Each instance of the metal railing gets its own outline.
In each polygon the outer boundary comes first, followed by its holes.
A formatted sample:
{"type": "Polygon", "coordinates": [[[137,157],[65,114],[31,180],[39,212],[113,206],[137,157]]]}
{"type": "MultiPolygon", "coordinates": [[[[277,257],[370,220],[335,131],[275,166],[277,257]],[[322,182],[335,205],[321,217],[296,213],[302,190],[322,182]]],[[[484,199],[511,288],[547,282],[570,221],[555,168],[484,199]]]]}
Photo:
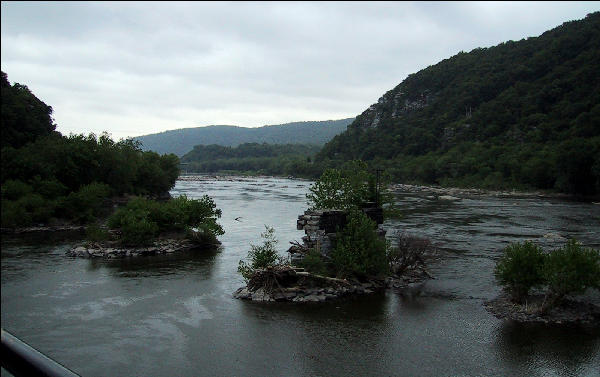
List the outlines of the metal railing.
{"type": "Polygon", "coordinates": [[[1,367],[16,377],[25,376],[69,377],[77,377],[80,376],[71,371],[57,362],[51,359],[3,329],[1,329],[1,367]]]}

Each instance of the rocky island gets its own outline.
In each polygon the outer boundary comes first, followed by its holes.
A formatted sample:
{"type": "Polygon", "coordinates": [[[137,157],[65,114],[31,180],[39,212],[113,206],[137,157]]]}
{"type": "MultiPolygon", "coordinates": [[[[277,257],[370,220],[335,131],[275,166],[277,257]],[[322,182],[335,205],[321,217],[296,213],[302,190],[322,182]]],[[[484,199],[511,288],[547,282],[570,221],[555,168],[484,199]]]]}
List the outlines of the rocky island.
{"type": "Polygon", "coordinates": [[[504,250],[504,254],[497,263],[494,271],[497,280],[503,287],[503,293],[497,297],[484,303],[485,308],[497,318],[508,319],[519,322],[537,322],[558,324],[569,323],[600,323],[600,250],[584,247],[574,239],[569,239],[563,247],[550,251],[545,251],[539,246],[530,241],[511,244],[504,250]]]}
{"type": "Polygon", "coordinates": [[[370,176],[364,165],[356,162],[354,166],[341,171],[334,169],[327,171],[310,188],[307,197],[313,206],[297,217],[297,229],[305,232],[301,243],[295,241],[287,251],[289,258],[280,258],[275,249],[276,240],[272,228],[266,227],[263,245],[252,245],[247,261],[241,261],[238,270],[246,280],[246,286],[240,288],[233,293],[234,298],[256,301],[322,302],[349,295],[373,293],[388,288],[401,288],[433,277],[425,268],[425,260],[433,255],[434,249],[428,240],[403,234],[398,237],[394,248],[385,238],[386,232],[383,227],[384,213],[380,200],[379,185],[370,185],[376,192],[369,192],[370,176]],[[332,208],[323,208],[329,204],[332,208]]]}

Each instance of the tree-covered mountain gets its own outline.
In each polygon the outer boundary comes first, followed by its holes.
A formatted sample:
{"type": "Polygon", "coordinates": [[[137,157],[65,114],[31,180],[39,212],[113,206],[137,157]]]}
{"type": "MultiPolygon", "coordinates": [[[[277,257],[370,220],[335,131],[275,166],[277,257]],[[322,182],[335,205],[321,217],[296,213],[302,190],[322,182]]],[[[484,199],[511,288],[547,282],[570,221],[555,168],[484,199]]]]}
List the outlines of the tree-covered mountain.
{"type": "Polygon", "coordinates": [[[312,158],[322,148],[316,145],[302,144],[273,144],[246,143],[233,147],[214,145],[198,145],[191,151],[181,158],[184,172],[197,173],[205,173],[229,171],[238,172],[248,172],[273,175],[290,175],[313,176],[318,174],[319,167],[311,164],[312,158]]]}
{"type": "Polygon", "coordinates": [[[323,145],[336,135],[344,131],[354,118],[337,120],[317,121],[297,122],[252,128],[234,126],[220,125],[172,130],[159,133],[141,136],[134,138],[142,143],[142,149],[155,151],[160,154],[173,153],[180,157],[189,152],[197,145],[210,145],[235,146],[245,143],[294,144],[306,144],[323,145]]]}
{"type": "Polygon", "coordinates": [[[448,185],[502,188],[533,188],[550,189],[577,194],[591,195],[600,193],[600,13],[596,12],[579,21],[568,22],[537,37],[503,43],[489,48],[477,48],[468,53],[463,52],[409,76],[356,118],[347,131],[333,138],[316,157],[318,162],[329,165],[352,159],[363,159],[378,167],[387,169],[397,181],[448,185]]]}

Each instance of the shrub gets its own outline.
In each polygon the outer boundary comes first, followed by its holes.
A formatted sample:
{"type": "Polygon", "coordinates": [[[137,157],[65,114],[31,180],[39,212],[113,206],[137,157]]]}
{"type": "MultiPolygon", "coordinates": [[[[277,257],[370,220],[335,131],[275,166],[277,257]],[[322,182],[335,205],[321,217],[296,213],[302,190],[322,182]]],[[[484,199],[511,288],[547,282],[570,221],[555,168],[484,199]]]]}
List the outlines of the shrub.
{"type": "MultiPolygon", "coordinates": [[[[121,229],[122,236],[132,241],[138,238],[137,234],[143,229],[154,237],[163,232],[185,230],[188,238],[201,244],[213,244],[218,243],[216,237],[225,233],[217,221],[221,214],[210,197],[206,196],[198,200],[192,199],[183,196],[164,202],[159,202],[143,198],[135,198],[129,201],[125,207],[119,209],[108,218],[108,226],[113,229],[121,229]],[[132,219],[137,219],[145,221],[144,226],[136,227],[132,225],[132,219]],[[127,231],[132,231],[136,234],[126,235],[127,231]],[[190,228],[195,228],[199,231],[194,233],[190,228]]],[[[144,243],[151,242],[151,239],[144,243]]]]}
{"type": "Polygon", "coordinates": [[[386,255],[386,243],[384,239],[379,238],[375,230],[377,225],[366,215],[361,211],[357,210],[353,210],[349,213],[347,225],[337,234],[336,245],[332,252],[332,263],[337,275],[343,277],[354,276],[360,278],[382,274],[387,272],[388,267],[386,255]]]}
{"type": "Polygon", "coordinates": [[[219,242],[214,231],[209,224],[201,224],[194,228],[190,227],[186,227],[186,237],[193,242],[200,245],[218,245],[219,242]]]}
{"type": "Polygon", "coordinates": [[[322,257],[321,252],[315,248],[310,248],[300,263],[300,266],[307,270],[309,272],[321,275],[326,275],[328,271],[327,270],[327,266],[325,262],[322,257]]]}
{"type": "Polygon", "coordinates": [[[49,180],[41,180],[37,175],[33,180],[32,184],[35,189],[35,191],[41,195],[45,198],[51,199],[55,199],[65,195],[68,190],[66,186],[59,182],[55,179],[49,180]]]}
{"type": "Polygon", "coordinates": [[[30,213],[21,205],[16,201],[2,200],[1,221],[2,227],[7,227],[11,228],[16,227],[30,225],[32,221],[30,213]]]}
{"type": "Polygon", "coordinates": [[[56,203],[51,200],[46,200],[38,194],[33,193],[29,193],[14,201],[6,200],[2,200],[2,227],[14,227],[29,226],[41,223],[47,223],[52,217],[56,208],[56,203]]]}
{"type": "Polygon", "coordinates": [[[145,216],[140,216],[140,213],[130,212],[123,216],[120,229],[121,231],[120,241],[123,245],[130,246],[143,246],[152,244],[159,230],[158,225],[154,222],[149,221],[145,216]]]}
{"type": "Polygon", "coordinates": [[[82,186],[77,192],[72,192],[63,200],[63,208],[67,217],[79,222],[84,223],[92,221],[102,214],[104,200],[109,196],[111,191],[110,186],[102,183],[94,183],[82,186]]]}
{"type": "Polygon", "coordinates": [[[108,240],[110,237],[110,235],[108,231],[94,224],[94,225],[87,226],[85,232],[86,236],[86,240],[89,242],[100,242],[108,240]]]}
{"type": "Polygon", "coordinates": [[[544,255],[540,247],[536,246],[530,240],[523,243],[515,243],[510,245],[504,250],[504,254],[496,265],[495,272],[496,278],[499,282],[509,293],[515,301],[520,302],[525,298],[532,287],[541,285],[544,281],[542,271],[544,263],[544,255]]]}
{"type": "Polygon", "coordinates": [[[248,263],[242,260],[239,261],[238,271],[247,281],[252,275],[255,269],[271,267],[283,263],[282,259],[277,253],[275,246],[278,242],[274,235],[274,228],[265,225],[265,231],[260,235],[264,240],[262,245],[258,245],[250,244],[251,248],[248,254],[247,260],[251,263],[248,263]]]}
{"type": "Polygon", "coordinates": [[[543,270],[543,275],[554,301],[559,302],[566,294],[577,294],[582,293],[589,287],[596,288],[600,288],[600,251],[589,248],[582,248],[580,244],[575,240],[571,238],[564,247],[551,252],[546,258],[543,270]]]}
{"type": "Polygon", "coordinates": [[[394,247],[388,247],[387,254],[388,261],[391,271],[395,274],[400,274],[410,266],[417,264],[424,264],[424,255],[433,249],[433,247],[430,240],[402,233],[397,238],[394,247]]]}
{"type": "Polygon", "coordinates": [[[9,200],[16,200],[25,195],[30,194],[34,191],[31,186],[19,180],[8,180],[2,184],[1,191],[2,199],[9,200]]]}

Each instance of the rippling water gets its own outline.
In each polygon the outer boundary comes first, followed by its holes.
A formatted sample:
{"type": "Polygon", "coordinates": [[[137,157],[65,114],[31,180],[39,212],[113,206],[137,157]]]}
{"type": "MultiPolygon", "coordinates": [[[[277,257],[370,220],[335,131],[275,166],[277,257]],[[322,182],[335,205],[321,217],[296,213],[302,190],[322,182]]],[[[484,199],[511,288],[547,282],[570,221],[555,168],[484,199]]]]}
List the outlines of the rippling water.
{"type": "Polygon", "coordinates": [[[2,327],[83,376],[346,376],[350,375],[401,376],[600,376],[600,330],[598,326],[521,325],[497,319],[484,310],[482,303],[499,292],[491,271],[504,246],[511,242],[532,239],[552,248],[561,242],[543,235],[553,233],[576,238],[590,246],[600,247],[600,205],[533,198],[462,197],[460,201],[440,201],[421,193],[398,192],[396,197],[406,217],[385,223],[389,237],[401,231],[429,237],[440,247],[441,260],[429,267],[437,279],[403,292],[390,292],[326,303],[304,304],[278,303],[261,304],[231,299],[232,292],[244,284],[237,272],[238,261],[246,256],[250,243],[258,243],[265,225],[274,226],[281,253],[304,234],[295,227],[296,217],[306,209],[305,197],[310,181],[250,178],[227,181],[178,181],[171,194],[196,198],[208,193],[223,211],[221,222],[226,231],[221,250],[197,254],[192,253],[114,261],[73,259],[64,255],[74,241],[2,238],[2,327]]]}

